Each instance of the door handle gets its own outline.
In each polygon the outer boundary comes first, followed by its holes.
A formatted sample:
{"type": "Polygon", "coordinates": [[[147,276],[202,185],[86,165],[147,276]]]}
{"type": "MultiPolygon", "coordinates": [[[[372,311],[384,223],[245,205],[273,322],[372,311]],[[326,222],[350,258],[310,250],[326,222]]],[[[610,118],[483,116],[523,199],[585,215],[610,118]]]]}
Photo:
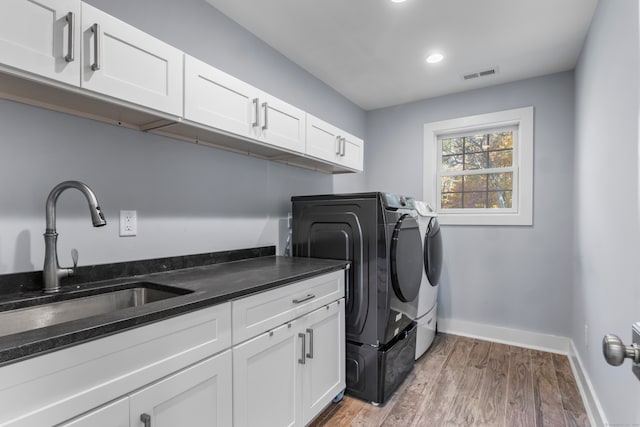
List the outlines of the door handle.
{"type": "Polygon", "coordinates": [[[98,23],[94,23],[91,28],[91,30],[94,35],[94,61],[90,68],[94,71],[97,71],[101,69],[100,58],[101,43],[100,40],[100,28],[98,23]]]}
{"type": "Polygon", "coordinates": [[[298,359],[298,363],[303,364],[303,366],[306,362],[305,356],[306,356],[305,350],[306,346],[306,334],[302,333],[297,334],[301,340],[301,358],[298,359]]]}
{"type": "Polygon", "coordinates": [[[74,62],[75,46],[74,31],[75,23],[75,17],[73,12],[69,12],[66,16],[66,21],[68,25],[68,49],[67,54],[64,58],[66,62],[74,62]]]}
{"type": "Polygon", "coordinates": [[[602,344],[603,350],[603,354],[607,362],[608,363],[613,366],[618,366],[622,364],[626,358],[632,359],[634,363],[640,363],[640,347],[636,343],[626,346],[618,336],[610,334],[604,336],[602,344]]]}
{"type": "Polygon", "coordinates": [[[313,352],[314,354],[313,346],[314,338],[313,331],[314,330],[309,328],[305,330],[307,331],[305,332],[309,334],[309,351],[306,355],[307,358],[312,359],[313,359],[313,352]]]}

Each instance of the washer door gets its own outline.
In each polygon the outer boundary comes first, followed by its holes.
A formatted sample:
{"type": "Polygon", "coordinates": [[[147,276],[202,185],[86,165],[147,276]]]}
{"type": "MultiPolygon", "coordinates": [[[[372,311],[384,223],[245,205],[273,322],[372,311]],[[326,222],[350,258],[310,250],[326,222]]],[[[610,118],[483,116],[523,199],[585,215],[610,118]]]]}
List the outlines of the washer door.
{"type": "Polygon", "coordinates": [[[437,286],[441,274],[443,254],[442,240],[439,223],[436,218],[431,218],[424,239],[424,267],[426,275],[431,286],[437,286]]]}
{"type": "Polygon", "coordinates": [[[422,271],[423,267],[422,256],[423,251],[421,238],[417,221],[410,214],[403,214],[397,222],[393,231],[390,252],[390,262],[391,278],[394,291],[400,300],[404,302],[409,302],[414,300],[418,295],[422,277],[422,271]]]}

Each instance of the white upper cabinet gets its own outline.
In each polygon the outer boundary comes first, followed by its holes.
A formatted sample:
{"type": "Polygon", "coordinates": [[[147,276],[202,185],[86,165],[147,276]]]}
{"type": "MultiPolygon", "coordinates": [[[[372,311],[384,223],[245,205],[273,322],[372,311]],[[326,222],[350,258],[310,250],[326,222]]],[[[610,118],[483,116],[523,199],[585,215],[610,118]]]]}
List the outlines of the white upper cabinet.
{"type": "Polygon", "coordinates": [[[195,58],[185,55],[185,119],[189,120],[227,132],[291,151],[301,153],[305,153],[305,112],[195,58]]]}
{"type": "Polygon", "coordinates": [[[187,119],[241,136],[253,138],[257,137],[259,109],[258,89],[195,58],[185,55],[185,106],[184,115],[187,119]]]}
{"type": "Polygon", "coordinates": [[[260,139],[272,145],[300,153],[304,153],[306,148],[306,137],[305,130],[306,116],[305,112],[277,98],[262,92],[260,99],[261,120],[260,125],[260,139]]]}
{"type": "Polygon", "coordinates": [[[80,0],[4,0],[2,4],[3,16],[0,27],[0,63],[4,69],[23,71],[77,86],[80,84],[80,55],[79,48],[80,0]]]}
{"type": "Polygon", "coordinates": [[[87,4],[82,3],[82,53],[81,86],[89,90],[177,116],[182,116],[183,88],[183,52],[87,4]]]}
{"type": "Polygon", "coordinates": [[[352,170],[359,171],[363,171],[363,141],[360,139],[344,131],[307,113],[307,154],[316,158],[338,164],[352,170]]]}
{"type": "Polygon", "coordinates": [[[329,173],[363,171],[363,141],[308,114],[304,111],[183,52],[122,21],[79,0],[4,0],[0,34],[0,97],[170,137],[329,173]]]}

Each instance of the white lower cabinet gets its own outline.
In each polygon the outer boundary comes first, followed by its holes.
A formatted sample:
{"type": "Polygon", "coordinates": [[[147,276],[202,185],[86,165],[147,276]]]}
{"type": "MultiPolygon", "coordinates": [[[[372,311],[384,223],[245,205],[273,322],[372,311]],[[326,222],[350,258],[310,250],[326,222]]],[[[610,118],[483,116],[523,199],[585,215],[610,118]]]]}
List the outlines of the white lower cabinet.
{"type": "Polygon", "coordinates": [[[0,426],[129,427],[224,426],[305,426],[345,388],[344,269],[220,304],[0,367],[0,426]]]}
{"type": "Polygon", "coordinates": [[[60,427],[120,427],[139,426],[170,427],[182,425],[187,422],[191,425],[214,426],[230,426],[232,421],[231,401],[232,397],[230,391],[232,386],[231,369],[231,349],[172,375],[116,401],[105,405],[67,422],[60,423],[60,427]]]}
{"type": "Polygon", "coordinates": [[[156,427],[168,427],[184,425],[187,420],[189,425],[200,426],[230,426],[232,421],[232,396],[230,391],[232,387],[232,367],[231,349],[195,365],[130,395],[130,426],[145,425],[156,427]]]}
{"type": "Polygon", "coordinates": [[[234,407],[234,426],[294,426],[300,418],[300,395],[297,391],[300,373],[296,358],[299,353],[298,336],[298,322],[293,322],[289,325],[283,325],[233,348],[234,377],[233,381],[234,407]]]}
{"type": "Polygon", "coordinates": [[[303,426],[310,421],[341,391],[345,388],[344,351],[344,300],[340,299],[297,319],[291,321],[234,347],[233,356],[234,426],[303,426]]]}
{"type": "Polygon", "coordinates": [[[129,427],[129,400],[125,397],[91,411],[70,421],[64,422],[56,426],[60,427],[129,427]]]}
{"type": "Polygon", "coordinates": [[[302,386],[303,408],[303,425],[309,423],[314,417],[320,413],[329,402],[345,388],[345,349],[344,298],[334,303],[319,309],[307,316],[305,330],[308,340],[307,344],[306,363],[303,370],[302,386]]]}

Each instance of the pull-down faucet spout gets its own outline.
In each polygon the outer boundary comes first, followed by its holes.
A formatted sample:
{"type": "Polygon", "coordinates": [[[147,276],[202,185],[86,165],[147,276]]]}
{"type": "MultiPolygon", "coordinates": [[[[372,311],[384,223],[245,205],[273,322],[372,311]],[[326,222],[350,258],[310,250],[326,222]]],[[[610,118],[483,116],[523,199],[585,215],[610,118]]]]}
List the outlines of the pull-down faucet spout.
{"type": "MultiPolygon", "coordinates": [[[[45,246],[45,256],[43,272],[44,290],[47,293],[53,293],[59,291],[60,287],[60,278],[75,275],[75,264],[73,268],[61,268],[58,263],[57,250],[56,213],[56,207],[57,199],[63,191],[69,188],[74,188],[79,190],[86,198],[88,202],[93,225],[94,227],[98,227],[106,225],[106,221],[93,191],[85,184],[78,181],[66,181],[59,184],[52,189],[46,201],[46,230],[44,234],[45,246]]],[[[74,265],[78,259],[74,257],[74,265]]]]}

